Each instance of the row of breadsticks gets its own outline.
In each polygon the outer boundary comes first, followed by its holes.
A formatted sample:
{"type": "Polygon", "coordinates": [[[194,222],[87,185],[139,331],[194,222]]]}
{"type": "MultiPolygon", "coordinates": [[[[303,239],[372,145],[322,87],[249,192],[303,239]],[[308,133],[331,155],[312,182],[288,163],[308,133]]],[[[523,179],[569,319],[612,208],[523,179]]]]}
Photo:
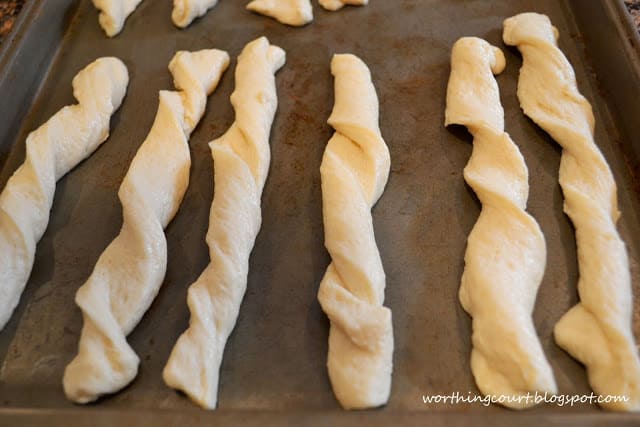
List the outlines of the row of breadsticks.
{"type": "MultiPolygon", "coordinates": [[[[275,19],[282,23],[293,26],[304,26],[313,20],[313,13],[311,0],[252,0],[247,4],[246,9],[275,19]]],[[[113,37],[120,33],[128,16],[135,11],[142,0],[92,0],[95,7],[100,11],[99,22],[108,37],[113,37]]],[[[196,19],[203,16],[218,3],[218,0],[173,0],[173,8],[171,16],[173,23],[180,28],[186,28],[196,19]]],[[[327,10],[336,11],[347,5],[361,6],[368,4],[368,0],[318,0],[321,6],[327,10]]]]}
{"type": "MultiPolygon", "coordinates": [[[[77,290],[76,299],[84,318],[77,354],[65,369],[63,384],[67,398],[79,403],[91,402],[103,395],[120,391],[136,377],[140,360],[126,340],[154,300],[166,275],[167,245],[164,230],[176,214],[188,186],[190,165],[189,137],[205,112],[207,96],[213,92],[229,64],[229,55],[224,51],[213,49],[194,52],[178,51],[168,65],[177,91],[160,91],[158,111],[151,129],[133,159],[118,191],[124,222],[119,233],[100,256],[88,280],[77,290]]],[[[239,56],[235,73],[236,87],[230,98],[237,117],[226,133],[209,144],[215,165],[214,175],[215,193],[210,212],[210,227],[207,236],[211,262],[189,288],[187,301],[191,315],[189,327],[178,339],[162,374],[167,385],[182,390],[202,407],[216,408],[219,370],[225,343],[235,324],[246,287],[250,253],[261,224],[261,196],[270,165],[269,135],[277,106],[275,74],[285,63],[285,52],[262,37],[247,44],[239,56]]],[[[78,104],[64,107],[26,138],[26,160],[10,178],[0,196],[0,329],[5,326],[18,303],[33,266],[36,245],[47,227],[57,181],[108,139],[110,117],[121,106],[128,84],[128,70],[118,58],[106,57],[95,60],[76,75],[72,84],[78,104]]],[[[343,210],[334,209],[340,223],[327,224],[327,237],[354,245],[359,233],[349,224],[354,218],[370,225],[369,235],[362,236],[370,245],[368,254],[377,254],[371,223],[370,208],[384,188],[389,168],[389,155],[378,128],[378,102],[367,66],[356,56],[345,54],[335,56],[331,64],[336,86],[336,105],[330,120],[337,132],[329,144],[323,167],[323,184],[336,179],[326,198],[353,198],[353,190],[362,193],[362,203],[353,208],[361,218],[345,216],[343,210]],[[380,162],[375,164],[375,194],[364,190],[370,185],[348,177],[368,179],[368,156],[352,167],[350,155],[365,141],[372,146],[366,150],[381,153],[380,162]]],[[[391,346],[373,360],[368,352],[361,355],[342,329],[332,329],[332,340],[342,337],[343,342],[330,349],[329,368],[338,395],[348,407],[378,405],[387,401],[391,375],[391,346]],[[353,388],[353,365],[370,364],[372,369],[363,371],[359,387],[353,388]],[[373,363],[379,360],[388,372],[381,376],[373,363]]],[[[340,300],[342,274],[342,261],[330,266],[319,296],[331,319],[346,315],[340,300]]],[[[361,283],[362,292],[373,293],[382,301],[384,275],[379,257],[365,266],[376,274],[376,289],[368,289],[369,283],[361,283]]],[[[392,339],[389,312],[373,304],[371,310],[383,310],[387,338],[392,339]]]]}
{"type": "MultiPolygon", "coordinates": [[[[535,405],[527,394],[534,392],[557,394],[555,379],[535,330],[531,316],[546,264],[546,247],[544,237],[535,219],[525,211],[529,192],[527,167],[517,147],[504,130],[504,115],[494,74],[499,74],[505,68],[505,58],[501,50],[478,38],[461,38],[453,47],[444,123],[466,126],[473,136],[473,153],[463,175],[482,203],[482,211],[468,239],[459,298],[463,307],[473,318],[471,368],[478,387],[483,394],[513,396],[504,404],[515,409],[535,405]]],[[[627,252],[615,226],[618,218],[616,187],[611,170],[594,141],[594,118],[590,103],[579,93],[573,69],[557,45],[558,32],[546,15],[526,13],[504,20],[503,40],[508,45],[517,47],[524,58],[518,81],[517,95],[523,112],[563,147],[559,178],[564,196],[564,209],[575,227],[580,278],[578,284],[580,302],[560,318],[554,329],[555,342],[586,367],[590,385],[597,395],[608,398],[600,405],[613,410],[640,410],[640,362],[633,334],[631,282],[627,252]]]]}
{"type": "MultiPolygon", "coordinates": [[[[445,122],[465,125],[474,136],[474,151],[464,176],[483,204],[482,213],[469,237],[460,293],[461,304],[473,319],[471,369],[482,394],[513,396],[504,405],[519,409],[535,403],[522,397],[531,392],[557,393],[554,377],[530,318],[546,263],[545,239],[535,220],[525,212],[528,195],[528,171],[519,150],[504,131],[504,115],[494,77],[506,65],[502,51],[477,38],[463,38],[453,45],[445,122]]],[[[523,14],[505,20],[504,41],[521,49],[524,62],[517,91],[524,111],[564,147],[559,178],[565,195],[565,210],[575,224],[580,272],[579,293],[582,301],[562,318],[555,328],[556,342],[587,367],[590,382],[596,394],[626,396],[627,400],[602,405],[612,410],[640,409],[640,365],[631,329],[631,284],[626,249],[616,230],[616,189],[610,169],[593,140],[593,117],[589,103],[578,92],[572,68],[556,44],[557,32],[545,15],[523,14]]],[[[66,369],[62,383],[69,399],[83,403],[122,389],[136,377],[139,359],[126,340],[154,299],[164,279],[168,255],[164,230],[175,215],[188,185],[190,162],[188,138],[204,113],[207,95],[213,91],[229,62],[227,53],[217,50],[177,53],[169,65],[177,91],[161,91],[155,122],[132,162],[118,193],[123,209],[123,229],[101,255],[92,273],[75,297],[84,319],[77,355],[66,369]]],[[[374,235],[370,210],[382,194],[389,174],[390,156],[378,126],[378,101],[367,66],[354,55],[335,55],[330,66],[335,79],[335,103],[329,122],[336,131],[326,148],[321,167],[325,245],[333,258],[319,287],[318,298],[330,321],[328,371],[335,395],[345,408],[367,408],[387,403],[391,390],[393,339],[391,311],[384,306],[385,276],[374,235]]],[[[207,237],[211,262],[188,291],[190,323],[175,345],[163,373],[164,381],[206,408],[216,407],[219,370],[225,343],[234,326],[247,283],[248,259],[261,223],[260,201],[270,162],[269,135],[277,104],[274,73],[285,63],[285,52],[261,37],[246,46],[237,61],[235,90],[230,98],[237,117],[227,133],[210,143],[215,166],[213,200],[207,237]]],[[[108,137],[110,117],[122,102],[128,82],[127,69],[117,58],[100,58],[76,75],[72,85],[79,104],[63,108],[27,138],[26,161],[10,178],[0,198],[0,328],[9,320],[30,275],[36,244],[46,229],[57,180],[94,151],[108,137]]]]}

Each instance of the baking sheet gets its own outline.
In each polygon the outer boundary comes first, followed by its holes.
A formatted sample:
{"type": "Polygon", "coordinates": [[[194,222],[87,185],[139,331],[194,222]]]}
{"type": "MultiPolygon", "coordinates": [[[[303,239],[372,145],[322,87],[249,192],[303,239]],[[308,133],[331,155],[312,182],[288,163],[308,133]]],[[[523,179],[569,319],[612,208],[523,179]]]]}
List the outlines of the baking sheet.
{"type": "Polygon", "coordinates": [[[242,1],[225,0],[186,30],[175,29],[170,21],[171,1],[145,0],[129,18],[120,36],[108,40],[97,24],[97,12],[88,1],[60,1],[56,8],[44,0],[32,0],[13,45],[4,49],[0,62],[0,112],[13,112],[15,117],[1,114],[0,188],[23,160],[25,136],[63,106],[72,103],[71,80],[80,69],[99,56],[117,55],[129,67],[130,85],[123,106],[113,117],[111,137],[95,154],[58,182],[49,228],[38,246],[33,272],[18,309],[0,337],[0,424],[115,423],[146,425],[165,423],[307,423],[335,425],[433,422],[439,424],[572,422],[580,425],[616,422],[639,423],[640,416],[606,413],[593,406],[540,406],[519,415],[498,406],[423,404],[422,395],[477,392],[469,367],[471,321],[457,300],[467,236],[479,214],[480,204],[461,176],[472,149],[470,135],[462,128],[444,129],[444,107],[451,44],[461,36],[480,36],[505,50],[508,68],[498,77],[507,129],[528,163],[530,181],[529,212],[537,219],[547,239],[547,268],[534,313],[535,324],[562,394],[590,394],[585,369],[553,343],[552,326],[576,301],[577,268],[573,227],[562,211],[562,197],[557,179],[561,148],[520,112],[515,92],[520,55],[501,43],[502,20],[521,11],[546,13],[561,33],[560,46],[574,66],[580,89],[592,103],[596,117],[596,140],[608,161],[618,183],[621,218],[618,229],[628,246],[635,296],[639,290],[640,233],[637,143],[639,135],[633,127],[640,97],[630,97],[626,106],[619,102],[616,94],[638,90],[638,74],[633,73],[633,40],[623,39],[615,4],[592,1],[510,1],[372,0],[370,6],[328,13],[314,3],[315,22],[299,30],[244,10],[242,1]],[[156,300],[128,340],[141,359],[139,375],[129,388],[85,408],[66,401],[60,384],[64,368],[75,354],[82,322],[73,300],[76,290],[88,277],[100,253],[119,231],[122,215],[116,192],[132,158],[151,127],[160,90],[173,88],[167,65],[176,50],[214,48],[226,49],[234,59],[216,92],[209,98],[207,112],[191,138],[191,183],[179,212],[167,231],[169,255],[167,277],[156,300]],[[355,53],[369,65],[380,101],[381,129],[391,152],[392,165],[388,187],[373,212],[376,237],[387,276],[386,304],[393,312],[395,343],[393,382],[389,404],[381,409],[352,414],[344,413],[335,401],[326,372],[328,322],[316,300],[317,287],[330,260],[323,246],[319,164],[332,130],[326,123],[333,104],[333,81],[328,68],[332,53],[355,53]],[[161,372],[176,339],[189,323],[185,292],[209,261],[204,239],[213,192],[212,165],[208,142],[222,134],[235,118],[228,98],[233,89],[235,58],[245,44],[262,34],[287,51],[287,63],[277,76],[279,107],[273,126],[271,171],[262,197],[263,225],[251,257],[248,287],[236,327],[228,341],[221,369],[218,412],[206,412],[162,383],[161,372]],[[50,49],[35,53],[24,50],[48,30],[50,49]],[[592,39],[604,43],[609,55],[626,62],[614,65],[589,44],[592,39]],[[17,73],[16,62],[34,75],[29,80],[17,73]],[[36,71],[25,65],[30,57],[40,60],[36,71]],[[15,88],[17,99],[5,97],[7,87],[15,88]]]}

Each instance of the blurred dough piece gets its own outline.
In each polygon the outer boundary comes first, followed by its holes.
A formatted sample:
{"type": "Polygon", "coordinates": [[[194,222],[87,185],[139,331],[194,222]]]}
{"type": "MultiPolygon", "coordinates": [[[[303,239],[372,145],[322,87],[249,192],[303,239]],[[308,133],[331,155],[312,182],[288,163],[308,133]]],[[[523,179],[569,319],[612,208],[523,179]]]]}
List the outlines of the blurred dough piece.
{"type": "Polygon", "coordinates": [[[320,5],[326,9],[332,11],[336,11],[342,8],[347,5],[358,6],[362,6],[367,5],[369,0],[319,0],[320,5]]]}
{"type": "Polygon", "coordinates": [[[274,18],[284,24],[295,26],[301,26],[305,25],[313,20],[313,14],[311,0],[254,0],[246,6],[247,9],[260,14],[274,18]]]}
{"type": "Polygon", "coordinates": [[[172,20],[175,25],[181,28],[185,28],[191,24],[195,19],[204,16],[208,10],[212,8],[217,4],[218,0],[174,0],[173,5],[172,20]]]}
{"type": "Polygon", "coordinates": [[[96,8],[100,10],[99,21],[107,36],[112,37],[120,33],[128,16],[135,10],[142,0],[93,0],[93,3],[96,8]]]}

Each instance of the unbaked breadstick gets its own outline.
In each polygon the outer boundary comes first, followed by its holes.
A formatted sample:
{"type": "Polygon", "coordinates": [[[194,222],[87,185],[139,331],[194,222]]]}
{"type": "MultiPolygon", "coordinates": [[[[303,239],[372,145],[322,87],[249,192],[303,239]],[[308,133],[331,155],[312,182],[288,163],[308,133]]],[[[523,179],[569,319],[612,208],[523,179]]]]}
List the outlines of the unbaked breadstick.
{"type": "Polygon", "coordinates": [[[104,394],[116,392],[128,384],[136,376],[139,359],[125,338],[138,323],[157,294],[166,272],[167,252],[164,230],[177,211],[188,185],[190,164],[188,138],[204,113],[207,97],[216,87],[229,62],[227,52],[212,49],[195,52],[177,52],[169,65],[178,92],[161,91],[157,115],[148,136],[138,150],[123,181],[118,194],[123,207],[123,225],[120,233],[102,253],[91,276],[76,294],[76,302],[82,311],[84,323],[79,343],[78,353],[65,370],[63,383],[67,398],[79,403],[87,403],[104,394]]]}
{"type": "Polygon", "coordinates": [[[313,17],[312,5],[310,0],[253,0],[245,7],[249,10],[274,18],[284,24],[295,26],[303,26],[312,21],[313,17]]]}
{"type": "Polygon", "coordinates": [[[191,24],[196,19],[205,15],[209,9],[213,8],[217,4],[218,0],[173,0],[172,20],[175,25],[181,28],[185,28],[191,24]]]}
{"type": "Polygon", "coordinates": [[[482,204],[482,212],[469,236],[465,257],[465,266],[459,293],[461,304],[473,319],[471,366],[478,388],[484,395],[505,396],[503,405],[517,409],[535,406],[534,400],[526,396],[535,392],[555,394],[557,389],[551,368],[544,354],[533,324],[532,315],[537,292],[544,274],[546,262],[546,247],[543,235],[537,223],[525,210],[529,192],[528,171],[521,153],[504,130],[504,113],[500,101],[498,85],[492,73],[499,74],[505,68],[505,59],[501,50],[478,38],[465,36],[453,45],[451,60],[451,72],[447,92],[445,125],[457,124],[466,126],[473,135],[473,155],[464,170],[464,178],[477,194],[482,204]]]}
{"type": "Polygon", "coordinates": [[[128,16],[135,10],[142,0],[93,0],[94,6],[100,11],[99,18],[99,22],[108,37],[113,37],[120,33],[128,16]]]}
{"type": "Polygon", "coordinates": [[[369,0],[319,0],[320,5],[326,9],[332,11],[336,11],[342,8],[346,5],[360,6],[367,5],[369,0]]]}
{"type": "Polygon", "coordinates": [[[207,240],[210,251],[210,263],[195,283],[190,286],[187,300],[191,315],[189,328],[180,336],[163,371],[164,382],[169,386],[183,391],[198,404],[208,409],[216,408],[220,364],[227,339],[235,325],[241,302],[246,291],[249,257],[261,224],[261,196],[270,164],[269,134],[277,107],[277,98],[274,74],[285,64],[285,51],[271,44],[264,36],[247,44],[238,58],[236,73],[236,88],[230,99],[236,113],[235,122],[223,136],[210,143],[214,164],[215,193],[210,213],[210,222],[207,240]]]}
{"type": "Polygon", "coordinates": [[[357,57],[349,54],[334,55],[331,64],[331,71],[335,78],[335,104],[328,123],[336,130],[325,150],[320,170],[321,174],[325,244],[332,260],[320,284],[318,299],[330,321],[329,346],[327,368],[336,399],[347,409],[367,408],[383,405],[388,401],[391,386],[393,339],[391,311],[384,306],[385,274],[375,240],[371,213],[371,209],[382,194],[388,178],[390,166],[389,151],[381,135],[378,123],[378,100],[368,67],[357,57]]]}
{"type": "Polygon", "coordinates": [[[27,136],[26,144],[26,159],[8,181],[0,196],[0,331],[4,328],[18,303],[31,272],[37,243],[47,228],[57,180],[94,152],[109,136],[110,117],[120,106],[126,91],[129,79],[126,66],[117,58],[107,57],[98,59],[87,66],[75,76],[72,83],[74,96],[78,100],[78,104],[62,108],[45,123],[27,136]]]}
{"type": "Polygon", "coordinates": [[[558,33],[547,16],[533,13],[524,13],[505,20],[503,37],[506,44],[516,46],[522,54],[523,62],[518,83],[518,97],[523,111],[563,147],[559,176],[565,199],[564,210],[571,219],[575,227],[580,278],[578,284],[580,302],[562,317],[554,329],[555,341],[564,349],[586,366],[590,384],[596,394],[603,395],[627,396],[628,401],[601,403],[604,408],[614,410],[640,410],[640,362],[632,330],[632,314],[633,310],[628,255],[616,228],[619,216],[616,185],[609,166],[594,141],[594,118],[590,104],[578,91],[573,69],[557,45],[558,33]]]}

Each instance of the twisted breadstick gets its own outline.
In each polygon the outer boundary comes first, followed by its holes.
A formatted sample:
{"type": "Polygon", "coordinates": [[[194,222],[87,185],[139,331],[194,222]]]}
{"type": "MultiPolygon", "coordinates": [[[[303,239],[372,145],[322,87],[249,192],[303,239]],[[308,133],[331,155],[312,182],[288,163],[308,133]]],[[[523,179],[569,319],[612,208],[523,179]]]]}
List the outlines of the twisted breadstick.
{"type": "Polygon", "coordinates": [[[47,227],[57,180],[94,152],[108,137],[110,117],[120,106],[128,85],[128,70],[118,58],[99,58],[79,72],[72,81],[74,95],[79,104],[62,108],[44,124],[28,136],[26,142],[26,159],[9,180],[0,196],[0,331],[6,325],[19,301],[32,269],[36,246],[47,227]]]}
{"type": "Polygon", "coordinates": [[[628,402],[601,403],[604,408],[616,410],[640,410],[640,363],[631,327],[632,309],[631,282],[626,248],[616,229],[618,215],[616,185],[608,164],[593,140],[594,118],[590,104],[578,91],[573,69],[557,45],[557,32],[546,15],[524,13],[505,20],[503,37],[506,44],[516,46],[522,53],[523,61],[518,84],[518,97],[524,113],[552,136],[563,148],[559,176],[565,199],[564,209],[575,226],[580,278],[577,286],[581,301],[562,317],[555,327],[554,334],[557,343],[586,366],[591,386],[600,395],[628,396],[628,402]]]}
{"type": "Polygon", "coordinates": [[[217,4],[218,0],[173,0],[172,20],[175,25],[181,28],[185,28],[191,24],[196,19],[206,14],[208,10],[212,8],[217,4]]]}
{"type": "Polygon", "coordinates": [[[546,266],[546,247],[543,235],[537,223],[525,210],[529,191],[527,167],[519,150],[504,130],[504,113],[500,101],[498,86],[492,74],[499,74],[505,68],[505,59],[501,50],[478,38],[466,36],[455,43],[452,50],[451,73],[448,86],[445,125],[458,124],[466,126],[474,136],[472,157],[464,170],[464,178],[477,194],[482,204],[482,210],[477,222],[469,236],[459,297],[463,308],[473,317],[471,368],[480,391],[485,395],[510,396],[502,405],[518,409],[534,406],[535,402],[525,396],[533,391],[555,393],[557,389],[551,368],[546,359],[532,321],[532,314],[537,293],[546,266]]]}
{"type": "Polygon", "coordinates": [[[319,0],[320,5],[326,9],[332,11],[336,11],[342,8],[346,5],[360,6],[367,5],[369,0],[319,0]]]}
{"type": "Polygon", "coordinates": [[[189,328],[181,335],[173,349],[163,373],[164,382],[169,386],[183,391],[198,404],[211,410],[216,407],[220,364],[227,339],[235,325],[242,299],[246,289],[249,257],[261,224],[260,199],[267,175],[270,161],[269,136],[271,126],[277,106],[277,99],[274,74],[285,63],[285,51],[270,44],[264,36],[246,45],[239,57],[236,72],[236,89],[230,98],[236,113],[236,121],[224,135],[210,144],[215,165],[215,194],[210,213],[210,223],[207,240],[210,250],[210,263],[195,283],[190,286],[187,300],[191,316],[189,328]]]}
{"type": "Polygon", "coordinates": [[[253,0],[245,7],[249,10],[274,18],[281,23],[293,26],[303,26],[313,20],[313,15],[312,6],[310,0],[253,0]]]}
{"type": "Polygon", "coordinates": [[[120,33],[128,16],[135,10],[142,0],[92,0],[95,7],[100,11],[99,18],[99,22],[108,37],[113,37],[120,33]]]}
{"type": "Polygon", "coordinates": [[[77,291],[76,302],[83,312],[84,325],[81,334],[78,354],[66,368],[63,381],[65,392],[68,398],[79,403],[89,402],[104,394],[117,391],[128,384],[137,374],[138,357],[129,346],[125,338],[137,324],[154,299],[165,276],[167,257],[164,229],[176,213],[188,184],[190,163],[188,137],[202,116],[206,105],[206,98],[215,88],[229,61],[227,53],[213,49],[196,52],[177,52],[169,66],[178,92],[161,91],[158,112],[149,134],[137,152],[123,181],[118,194],[123,206],[123,225],[120,233],[101,255],[89,280],[77,291]]]}
{"type": "Polygon", "coordinates": [[[393,342],[391,311],[382,305],[384,301],[385,275],[375,240],[371,214],[371,209],[381,195],[387,182],[390,165],[389,151],[380,133],[378,122],[378,100],[368,67],[353,54],[334,55],[331,65],[331,71],[335,78],[335,101],[333,110],[328,122],[336,131],[326,147],[320,170],[322,185],[325,244],[332,260],[321,282],[318,295],[319,302],[330,320],[329,349],[327,366],[334,393],[344,408],[349,409],[373,407],[385,404],[389,397],[391,382],[393,342]]]}

